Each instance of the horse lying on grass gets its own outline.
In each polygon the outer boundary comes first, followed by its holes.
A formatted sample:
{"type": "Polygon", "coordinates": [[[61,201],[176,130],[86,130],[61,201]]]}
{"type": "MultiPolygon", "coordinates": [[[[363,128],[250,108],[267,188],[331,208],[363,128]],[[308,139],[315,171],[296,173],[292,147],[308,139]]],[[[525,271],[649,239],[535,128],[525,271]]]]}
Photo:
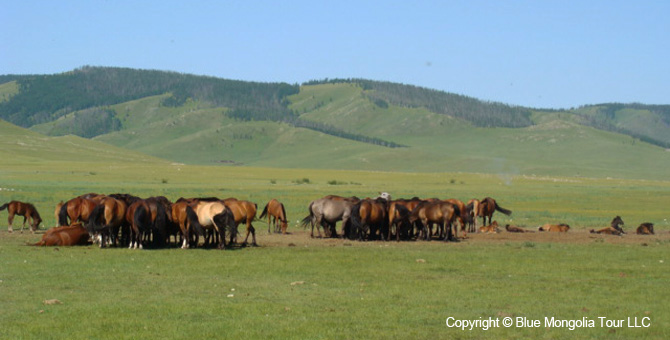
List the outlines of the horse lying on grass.
{"type": "Polygon", "coordinates": [[[83,227],[81,223],[76,223],[69,226],[54,227],[47,230],[40,241],[34,244],[34,246],[65,246],[84,245],[88,245],[90,236],[86,228],[83,227]]]}
{"type": "Polygon", "coordinates": [[[507,232],[520,233],[531,233],[535,231],[529,230],[528,230],[515,226],[507,224],[505,227],[505,228],[507,232]]]}
{"type": "Polygon", "coordinates": [[[499,226],[497,222],[498,221],[493,221],[490,225],[486,226],[483,226],[479,228],[479,232],[482,233],[498,233],[499,231],[499,226]]]}
{"type": "Polygon", "coordinates": [[[557,232],[568,232],[570,228],[570,226],[566,224],[546,224],[538,228],[538,231],[557,232]]]}
{"type": "Polygon", "coordinates": [[[647,223],[643,223],[637,228],[636,233],[639,235],[654,235],[654,227],[653,223],[645,222],[647,223]]]}

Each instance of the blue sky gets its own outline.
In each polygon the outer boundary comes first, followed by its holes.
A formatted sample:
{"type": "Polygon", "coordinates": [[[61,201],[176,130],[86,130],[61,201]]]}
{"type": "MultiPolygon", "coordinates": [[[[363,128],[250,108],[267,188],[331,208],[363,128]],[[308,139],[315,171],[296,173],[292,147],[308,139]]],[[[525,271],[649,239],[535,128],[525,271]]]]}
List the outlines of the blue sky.
{"type": "Polygon", "coordinates": [[[0,20],[3,30],[0,40],[0,74],[48,74],[64,72],[84,65],[125,67],[164,70],[251,81],[299,83],[314,79],[351,77],[405,83],[509,104],[545,108],[567,108],[606,102],[670,104],[670,1],[397,1],[120,1],[65,1],[0,0],[0,20]]]}

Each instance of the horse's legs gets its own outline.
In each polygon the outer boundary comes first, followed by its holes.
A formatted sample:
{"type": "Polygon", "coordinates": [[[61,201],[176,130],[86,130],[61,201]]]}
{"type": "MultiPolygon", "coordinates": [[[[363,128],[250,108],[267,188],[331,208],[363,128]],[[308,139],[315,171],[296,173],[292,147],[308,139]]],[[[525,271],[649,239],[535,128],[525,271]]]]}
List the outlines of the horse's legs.
{"type": "Polygon", "coordinates": [[[250,234],[252,235],[252,245],[254,246],[258,246],[256,242],[255,233],[255,229],[251,223],[249,221],[247,224],[247,230],[245,239],[243,243],[243,245],[246,245],[250,234]]]}
{"type": "Polygon", "coordinates": [[[13,232],[13,227],[14,213],[12,212],[10,212],[8,218],[8,232],[11,233],[13,232]]]}

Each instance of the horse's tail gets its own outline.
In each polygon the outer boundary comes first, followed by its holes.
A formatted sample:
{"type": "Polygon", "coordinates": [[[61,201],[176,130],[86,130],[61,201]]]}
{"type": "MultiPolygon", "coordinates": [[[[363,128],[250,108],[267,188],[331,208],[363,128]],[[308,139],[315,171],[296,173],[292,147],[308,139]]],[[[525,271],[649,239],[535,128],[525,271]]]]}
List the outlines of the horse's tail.
{"type": "Polygon", "coordinates": [[[268,210],[269,202],[264,208],[262,212],[259,217],[259,219],[264,219],[262,218],[266,217],[268,210]]]}
{"type": "Polygon", "coordinates": [[[302,229],[306,229],[313,219],[313,209],[312,211],[313,202],[311,202],[308,208],[309,211],[309,215],[302,219],[300,224],[304,228],[302,229]]]}
{"type": "Polygon", "coordinates": [[[359,240],[362,240],[364,233],[368,230],[364,230],[364,226],[361,220],[360,212],[361,202],[360,202],[351,207],[351,214],[349,219],[350,225],[348,236],[351,240],[357,236],[359,240]]]}
{"type": "Polygon", "coordinates": [[[508,216],[512,214],[512,211],[501,207],[496,203],[495,204],[495,210],[496,210],[508,216]]]}
{"type": "Polygon", "coordinates": [[[3,204],[1,207],[0,205],[0,211],[4,210],[8,207],[9,203],[5,203],[7,204],[3,204]]]}
{"type": "Polygon", "coordinates": [[[133,225],[135,225],[140,234],[145,234],[143,233],[151,229],[151,227],[147,221],[149,218],[149,213],[143,204],[137,206],[133,215],[133,225]]]}
{"type": "MultiPolygon", "coordinates": [[[[229,231],[230,239],[235,239],[237,232],[237,224],[235,223],[235,219],[234,215],[230,209],[226,207],[224,211],[214,216],[213,219],[216,225],[223,227],[223,231],[219,232],[222,238],[225,238],[225,233],[227,229],[228,233],[229,231]]],[[[224,242],[224,240],[221,241],[224,242]]]]}
{"type": "Polygon", "coordinates": [[[68,218],[67,207],[67,202],[66,201],[61,207],[58,214],[58,222],[59,226],[63,226],[68,225],[67,218],[68,218]]]}
{"type": "Polygon", "coordinates": [[[163,204],[159,202],[155,202],[156,206],[156,217],[152,224],[152,230],[154,234],[154,243],[158,246],[164,246],[166,242],[167,236],[167,216],[165,208],[163,204]]]}
{"type": "Polygon", "coordinates": [[[204,229],[200,223],[197,215],[193,209],[192,207],[188,206],[186,208],[187,220],[189,227],[194,229],[196,233],[200,236],[204,236],[204,229]]]}
{"type": "Polygon", "coordinates": [[[100,217],[104,214],[105,208],[105,204],[98,204],[92,211],[89,216],[89,220],[86,226],[87,231],[91,234],[101,231],[104,227],[105,223],[100,223],[100,217]]]}

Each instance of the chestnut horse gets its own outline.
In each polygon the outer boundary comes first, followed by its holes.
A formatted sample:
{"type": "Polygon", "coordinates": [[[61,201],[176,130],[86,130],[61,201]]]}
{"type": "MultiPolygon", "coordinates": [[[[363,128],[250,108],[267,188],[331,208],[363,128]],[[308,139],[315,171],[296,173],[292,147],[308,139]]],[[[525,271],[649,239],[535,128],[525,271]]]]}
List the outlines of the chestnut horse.
{"type": "Polygon", "coordinates": [[[351,227],[348,235],[350,239],[356,239],[360,240],[376,238],[378,230],[379,232],[379,237],[385,241],[388,237],[389,232],[388,219],[388,200],[381,198],[373,199],[367,198],[354,205],[351,210],[351,227]]]}
{"type": "Polygon", "coordinates": [[[570,226],[566,224],[546,224],[538,228],[538,231],[557,232],[568,232],[570,228],[570,226]]]}
{"type": "Polygon", "coordinates": [[[252,237],[252,246],[258,246],[255,235],[255,229],[251,223],[256,219],[257,209],[257,204],[252,202],[233,198],[228,198],[223,200],[223,202],[232,212],[234,216],[235,230],[235,236],[237,233],[237,226],[241,223],[246,223],[246,234],[245,239],[242,245],[246,247],[250,233],[252,237]]]}
{"type": "Polygon", "coordinates": [[[392,233],[395,231],[396,240],[399,241],[401,237],[407,239],[412,238],[412,228],[409,222],[409,217],[411,212],[421,201],[417,196],[409,200],[403,199],[394,200],[389,203],[388,214],[389,224],[388,239],[391,239],[392,233]]]}
{"type": "Polygon", "coordinates": [[[637,228],[636,233],[639,235],[653,235],[654,233],[654,227],[653,223],[645,222],[647,223],[643,223],[637,228]]]}
{"type": "Polygon", "coordinates": [[[461,231],[464,233],[464,237],[467,237],[468,227],[472,218],[468,209],[466,205],[461,201],[457,199],[446,199],[445,202],[450,203],[455,206],[458,210],[457,218],[459,222],[461,227],[461,231]]]}
{"type": "Polygon", "coordinates": [[[89,235],[87,230],[79,222],[69,226],[54,227],[47,230],[40,241],[34,244],[34,246],[63,246],[86,245],[89,243],[89,235]]]}
{"type": "MultiPolygon", "coordinates": [[[[182,237],[182,249],[186,249],[190,247],[192,242],[191,237],[193,232],[200,236],[204,236],[204,230],[198,221],[198,217],[193,208],[185,201],[179,201],[179,202],[172,204],[170,209],[171,215],[171,221],[179,226],[182,237]]],[[[197,247],[197,244],[193,245],[197,247]]]]}
{"type": "Polygon", "coordinates": [[[274,224],[274,232],[277,233],[281,231],[282,235],[287,233],[287,219],[284,205],[280,202],[273,198],[267,203],[259,217],[261,219],[267,216],[268,220],[268,233],[271,234],[271,219],[274,224]]]}
{"type": "Polygon", "coordinates": [[[479,209],[480,204],[480,200],[476,199],[470,199],[467,204],[467,209],[470,217],[469,224],[469,232],[476,232],[477,228],[477,220],[479,209]]]}
{"type": "Polygon", "coordinates": [[[591,229],[590,232],[593,233],[602,234],[615,235],[620,236],[625,233],[621,226],[622,225],[624,225],[624,221],[622,220],[620,216],[616,216],[611,222],[611,226],[597,230],[591,229]]]}
{"type": "Polygon", "coordinates": [[[409,219],[410,223],[415,224],[419,221],[422,223],[422,231],[421,233],[426,240],[430,240],[431,236],[431,232],[429,229],[429,225],[434,223],[441,227],[440,238],[442,238],[446,241],[455,239],[451,227],[454,220],[457,214],[457,208],[453,205],[449,203],[441,201],[425,201],[420,204],[412,211],[409,219]]]}
{"type": "Polygon", "coordinates": [[[58,226],[66,226],[78,221],[88,223],[90,214],[100,200],[105,197],[104,195],[90,194],[86,194],[69,200],[62,204],[58,216],[58,226]]]}
{"type": "Polygon", "coordinates": [[[9,214],[8,217],[8,232],[13,232],[13,224],[14,216],[17,215],[24,217],[23,223],[21,229],[22,234],[25,227],[26,220],[31,220],[30,225],[30,229],[32,234],[38,229],[40,224],[42,220],[37,210],[33,204],[17,201],[12,201],[1,206],[0,207],[0,211],[7,209],[9,214]]]}
{"type": "Polygon", "coordinates": [[[101,248],[107,246],[107,242],[111,239],[112,243],[116,244],[116,236],[111,232],[115,230],[117,231],[126,220],[126,216],[127,204],[122,200],[116,199],[112,197],[105,197],[101,199],[99,204],[91,211],[86,228],[92,236],[94,240],[98,239],[101,248]]]}
{"type": "Polygon", "coordinates": [[[490,225],[486,226],[483,226],[479,228],[479,232],[482,233],[498,233],[499,231],[499,226],[497,222],[498,221],[493,221],[490,225]]]}

